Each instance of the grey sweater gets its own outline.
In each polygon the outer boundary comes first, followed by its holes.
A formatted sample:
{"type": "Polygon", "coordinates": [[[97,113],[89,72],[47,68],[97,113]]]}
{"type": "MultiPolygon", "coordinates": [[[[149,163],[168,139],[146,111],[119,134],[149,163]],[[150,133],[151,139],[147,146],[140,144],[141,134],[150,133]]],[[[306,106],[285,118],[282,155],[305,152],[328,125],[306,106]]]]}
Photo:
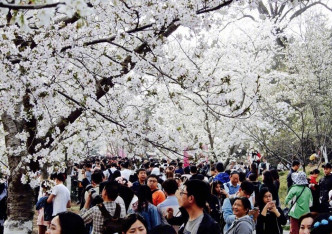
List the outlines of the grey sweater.
{"type": "Polygon", "coordinates": [[[255,223],[252,218],[247,215],[235,220],[231,226],[226,233],[227,234],[252,234],[255,229],[255,223]]]}

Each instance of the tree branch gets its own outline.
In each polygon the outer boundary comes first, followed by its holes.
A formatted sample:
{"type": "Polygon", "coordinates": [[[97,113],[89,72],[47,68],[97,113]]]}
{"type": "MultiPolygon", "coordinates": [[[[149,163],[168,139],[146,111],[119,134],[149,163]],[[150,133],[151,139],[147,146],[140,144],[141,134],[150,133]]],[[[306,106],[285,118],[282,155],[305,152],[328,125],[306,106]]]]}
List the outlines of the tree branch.
{"type": "Polygon", "coordinates": [[[54,3],[50,4],[36,5],[30,4],[32,5],[21,5],[7,4],[0,2],[0,8],[6,8],[16,10],[36,10],[48,8],[54,8],[61,4],[61,5],[65,5],[65,3],[63,2],[54,3]]]}

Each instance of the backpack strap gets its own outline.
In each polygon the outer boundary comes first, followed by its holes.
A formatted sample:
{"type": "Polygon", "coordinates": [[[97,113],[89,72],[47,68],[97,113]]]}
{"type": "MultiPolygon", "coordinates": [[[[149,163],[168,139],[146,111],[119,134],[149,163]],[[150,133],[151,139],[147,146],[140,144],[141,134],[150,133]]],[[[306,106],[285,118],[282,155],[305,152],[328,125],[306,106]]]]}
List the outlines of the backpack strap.
{"type": "Polygon", "coordinates": [[[103,217],[107,219],[115,218],[116,219],[120,218],[121,210],[121,206],[117,203],[116,202],[116,207],[115,211],[114,216],[111,216],[109,212],[107,210],[103,203],[101,203],[97,205],[102,214],[103,217]]]}
{"type": "Polygon", "coordinates": [[[98,204],[98,207],[101,212],[103,217],[107,219],[110,219],[112,217],[105,207],[103,203],[99,203],[101,204],[98,204]]]}
{"type": "Polygon", "coordinates": [[[119,204],[117,203],[116,202],[116,207],[115,212],[113,218],[117,219],[120,218],[121,208],[119,204]]]}

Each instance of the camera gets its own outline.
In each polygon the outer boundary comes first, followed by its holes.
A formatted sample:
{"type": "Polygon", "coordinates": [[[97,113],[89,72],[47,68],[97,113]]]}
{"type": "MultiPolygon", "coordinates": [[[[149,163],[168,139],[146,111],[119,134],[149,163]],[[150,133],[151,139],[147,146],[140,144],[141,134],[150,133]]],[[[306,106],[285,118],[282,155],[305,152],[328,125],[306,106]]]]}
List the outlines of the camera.
{"type": "Polygon", "coordinates": [[[86,190],[89,194],[90,193],[94,203],[97,204],[102,203],[103,201],[102,197],[96,192],[91,184],[90,184],[86,186],[86,190]]]}

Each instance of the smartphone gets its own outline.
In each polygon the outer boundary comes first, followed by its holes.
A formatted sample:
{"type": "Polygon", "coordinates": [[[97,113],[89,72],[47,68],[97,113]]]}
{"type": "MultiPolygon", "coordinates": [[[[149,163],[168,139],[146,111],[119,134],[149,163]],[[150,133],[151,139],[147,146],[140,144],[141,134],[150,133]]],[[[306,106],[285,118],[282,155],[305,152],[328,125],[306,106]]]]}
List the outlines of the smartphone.
{"type": "Polygon", "coordinates": [[[272,200],[273,203],[276,204],[276,200],[272,200]]]}

